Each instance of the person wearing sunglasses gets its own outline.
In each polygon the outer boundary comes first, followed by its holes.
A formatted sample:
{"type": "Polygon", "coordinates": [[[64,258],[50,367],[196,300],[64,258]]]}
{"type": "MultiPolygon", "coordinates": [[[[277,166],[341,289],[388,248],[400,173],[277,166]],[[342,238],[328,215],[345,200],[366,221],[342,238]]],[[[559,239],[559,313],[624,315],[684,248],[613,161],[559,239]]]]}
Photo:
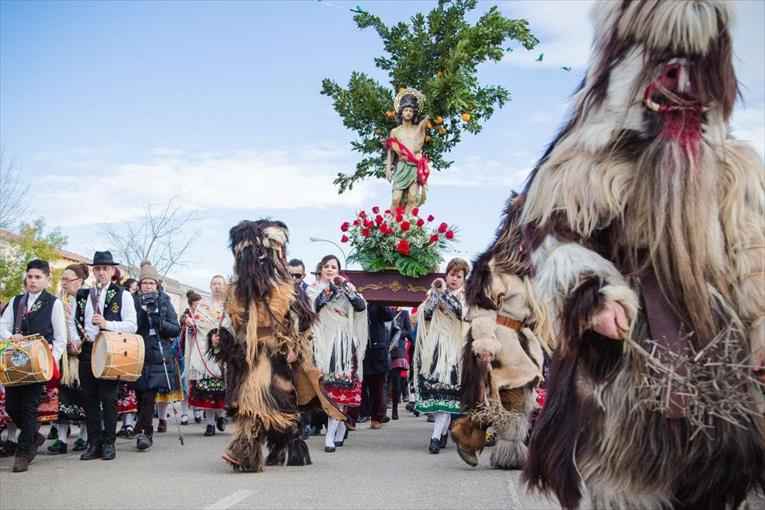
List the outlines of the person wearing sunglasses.
{"type": "Polygon", "coordinates": [[[308,284],[304,281],[305,277],[305,266],[301,259],[292,258],[288,263],[288,271],[293,279],[294,285],[299,285],[304,291],[308,289],[308,284]]]}

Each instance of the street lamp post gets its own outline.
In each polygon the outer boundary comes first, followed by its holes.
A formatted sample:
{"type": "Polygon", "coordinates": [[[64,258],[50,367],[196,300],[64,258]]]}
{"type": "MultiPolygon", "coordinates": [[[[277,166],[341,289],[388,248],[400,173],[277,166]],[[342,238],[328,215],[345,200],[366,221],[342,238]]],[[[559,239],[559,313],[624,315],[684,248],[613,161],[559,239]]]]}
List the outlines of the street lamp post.
{"type": "Polygon", "coordinates": [[[347,269],[347,258],[345,253],[341,246],[335,242],[327,239],[321,238],[311,237],[308,239],[312,242],[325,242],[333,245],[339,250],[343,257],[343,263],[345,268],[347,269]]]}

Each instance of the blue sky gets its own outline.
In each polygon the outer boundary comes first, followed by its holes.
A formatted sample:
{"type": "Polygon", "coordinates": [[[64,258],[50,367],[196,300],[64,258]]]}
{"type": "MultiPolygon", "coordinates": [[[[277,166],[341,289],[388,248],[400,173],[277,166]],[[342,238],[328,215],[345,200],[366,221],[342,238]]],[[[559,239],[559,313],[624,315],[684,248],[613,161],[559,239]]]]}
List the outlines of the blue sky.
{"type": "MultiPolygon", "coordinates": [[[[34,184],[29,203],[30,217],[44,216],[50,226],[60,226],[69,239],[68,249],[85,254],[107,247],[97,228],[101,223],[127,221],[141,215],[148,200],[160,203],[175,194],[202,214],[203,235],[188,256],[188,265],[170,273],[183,281],[205,287],[212,273],[230,273],[231,259],[226,246],[228,228],[240,220],[270,216],[286,221],[291,231],[290,255],[304,259],[311,266],[334,246],[309,241],[310,236],[339,240],[338,225],[360,208],[389,202],[389,185],[381,181],[366,183],[343,195],[338,195],[331,182],[338,170],[352,170],[357,159],[348,146],[353,136],[344,129],[329,100],[318,92],[325,76],[344,84],[355,69],[385,80],[371,62],[382,50],[374,32],[357,30],[348,9],[359,3],[391,24],[432,8],[436,2],[0,2],[0,144],[34,184]]],[[[498,3],[507,16],[527,18],[542,44],[530,53],[518,47],[502,63],[484,65],[480,71],[483,82],[504,85],[511,91],[512,101],[489,121],[479,136],[466,135],[452,156],[454,167],[433,176],[427,210],[440,220],[460,226],[460,252],[470,258],[490,242],[503,203],[512,188],[517,188],[564,118],[568,97],[581,79],[590,53],[589,1],[535,2],[480,2],[476,15],[498,3]]],[[[764,1],[738,2],[734,41],[744,101],[734,114],[733,132],[765,153],[764,1]]]]}

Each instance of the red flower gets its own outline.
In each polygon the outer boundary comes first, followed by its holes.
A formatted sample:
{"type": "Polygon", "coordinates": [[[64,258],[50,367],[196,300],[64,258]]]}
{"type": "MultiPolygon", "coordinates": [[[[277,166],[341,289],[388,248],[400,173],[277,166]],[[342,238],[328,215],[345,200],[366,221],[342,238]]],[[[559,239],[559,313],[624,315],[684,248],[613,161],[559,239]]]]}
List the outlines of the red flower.
{"type": "Polygon", "coordinates": [[[369,228],[373,227],[374,226],[374,222],[370,220],[365,220],[364,223],[364,227],[369,228]]]}
{"type": "Polygon", "coordinates": [[[421,218],[419,218],[416,223],[418,227],[422,227],[425,223],[425,221],[421,218]]]}
{"type": "Polygon", "coordinates": [[[411,309],[411,313],[412,315],[416,315],[418,311],[418,306],[417,308],[416,306],[411,309]]]}
{"type": "Polygon", "coordinates": [[[396,246],[396,250],[401,254],[405,256],[408,255],[410,250],[410,246],[409,242],[405,239],[401,239],[397,244],[396,246]]]}
{"type": "Polygon", "coordinates": [[[400,206],[396,208],[396,213],[397,215],[401,215],[404,214],[405,210],[404,207],[400,206]]]}
{"type": "Polygon", "coordinates": [[[433,215],[428,215],[427,220],[429,222],[433,221],[435,219],[433,215]]]}
{"type": "Polygon", "coordinates": [[[379,225],[383,223],[384,220],[382,216],[378,214],[375,218],[375,222],[379,225]]]}
{"type": "Polygon", "coordinates": [[[447,231],[448,227],[449,226],[445,223],[441,223],[438,228],[438,230],[440,233],[444,233],[447,231]]]}
{"type": "Polygon", "coordinates": [[[349,241],[349,238],[345,235],[344,234],[341,238],[341,243],[345,243],[349,241]]]}
{"type": "Polygon", "coordinates": [[[434,244],[434,243],[438,242],[439,238],[440,237],[436,234],[434,234],[430,236],[429,241],[430,244],[434,244]]]}
{"type": "Polygon", "coordinates": [[[419,208],[413,208],[411,213],[415,216],[417,216],[418,212],[419,212],[419,208]]]}
{"type": "Polygon", "coordinates": [[[348,222],[344,222],[340,227],[341,231],[345,232],[348,231],[349,227],[350,226],[348,222]]]}
{"type": "Polygon", "coordinates": [[[379,214],[380,210],[378,206],[374,206],[372,209],[372,212],[375,214],[379,214]]]}
{"type": "Polygon", "coordinates": [[[403,220],[403,215],[400,213],[398,213],[395,219],[397,221],[395,222],[401,223],[403,220]]]}
{"type": "Polygon", "coordinates": [[[387,209],[383,212],[386,214],[391,214],[391,210],[389,209],[387,209]]]}
{"type": "Polygon", "coordinates": [[[405,221],[401,223],[400,226],[402,232],[405,232],[409,230],[411,225],[410,224],[408,221],[405,221]]]}
{"type": "Polygon", "coordinates": [[[454,232],[451,230],[449,230],[445,233],[445,237],[450,240],[454,238],[454,232]]]}
{"type": "Polygon", "coordinates": [[[359,220],[354,220],[353,223],[354,226],[359,226],[360,224],[359,220]]]}
{"type": "Polygon", "coordinates": [[[362,236],[366,237],[370,235],[371,232],[369,228],[364,228],[361,233],[362,235],[362,236]]]}
{"type": "Polygon", "coordinates": [[[362,210],[358,215],[360,218],[364,218],[365,219],[367,215],[366,216],[366,212],[362,210]]]}

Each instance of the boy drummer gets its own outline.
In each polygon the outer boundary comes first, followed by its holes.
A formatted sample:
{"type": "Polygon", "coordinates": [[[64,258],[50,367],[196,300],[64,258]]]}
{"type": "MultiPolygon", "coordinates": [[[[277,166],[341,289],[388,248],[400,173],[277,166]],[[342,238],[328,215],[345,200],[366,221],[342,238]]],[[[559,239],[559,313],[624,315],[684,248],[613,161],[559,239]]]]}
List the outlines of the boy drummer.
{"type": "MultiPolygon", "coordinates": [[[[47,261],[36,259],[27,264],[25,278],[26,292],[15,297],[7,307],[0,321],[0,338],[20,341],[23,336],[38,334],[43,337],[51,344],[53,355],[53,364],[57,367],[66,346],[67,339],[65,318],[63,306],[60,300],[44,289],[51,283],[50,268],[47,261]]],[[[27,471],[29,463],[35,458],[38,447],[44,443],[45,437],[37,431],[38,427],[36,420],[39,403],[46,383],[45,382],[6,387],[6,411],[20,429],[13,472],[22,472],[27,471]]]]}

